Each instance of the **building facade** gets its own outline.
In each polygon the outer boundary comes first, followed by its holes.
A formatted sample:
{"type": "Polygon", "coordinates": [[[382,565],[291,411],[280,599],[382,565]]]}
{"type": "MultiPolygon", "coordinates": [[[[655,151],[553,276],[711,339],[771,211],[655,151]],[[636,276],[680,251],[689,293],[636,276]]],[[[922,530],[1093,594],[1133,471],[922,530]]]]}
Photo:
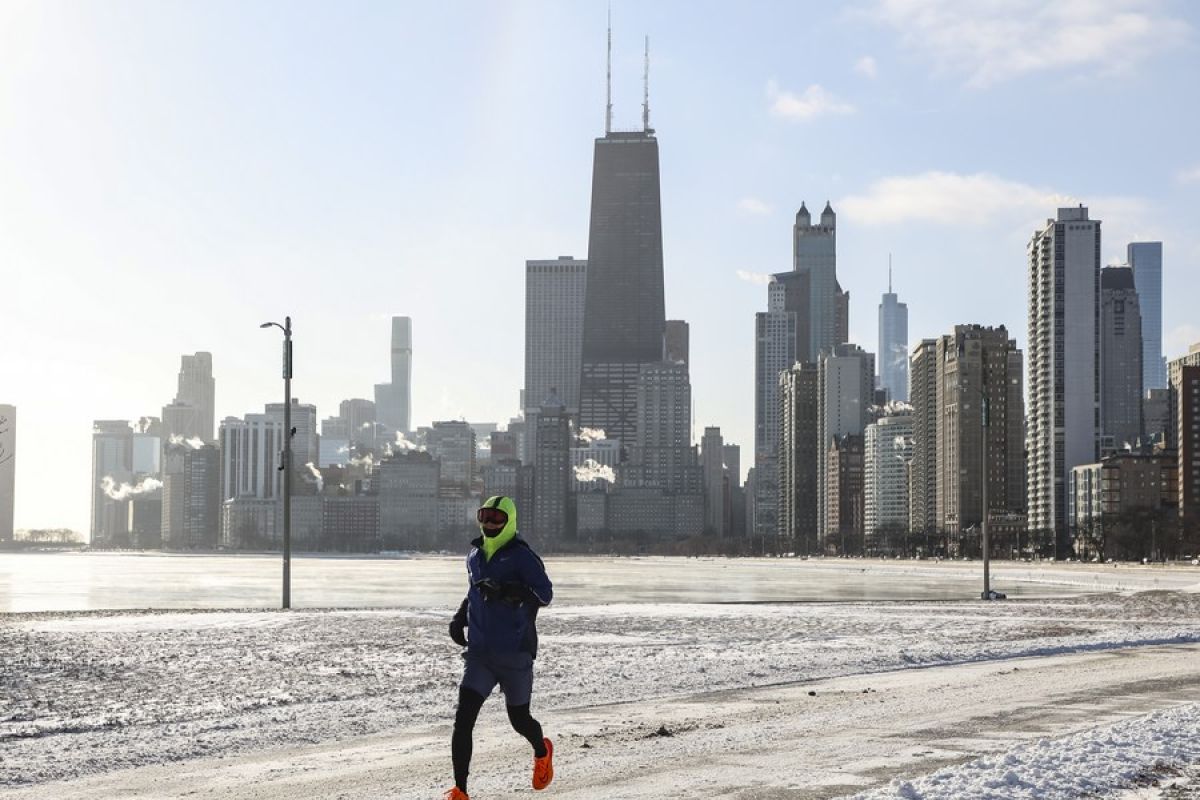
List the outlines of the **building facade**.
{"type": "Polygon", "coordinates": [[[578,415],[583,333],[587,283],[587,261],[561,255],[557,260],[531,260],[526,262],[525,295],[525,356],[523,402],[526,419],[533,421],[541,405],[553,391],[572,416],[578,415]]]}
{"type": "Polygon", "coordinates": [[[864,437],[864,528],[866,553],[894,554],[903,552],[909,521],[909,480],[908,471],[913,449],[913,418],[909,413],[884,416],[866,427],[864,437]]]}
{"type": "Polygon", "coordinates": [[[815,364],[798,362],[780,375],[781,432],[778,457],[779,473],[778,535],[781,541],[781,550],[816,554],[818,545],[817,527],[818,507],[817,491],[818,461],[823,455],[818,449],[818,368],[815,364]]]}
{"type": "Polygon", "coordinates": [[[413,343],[411,318],[404,316],[393,316],[391,322],[390,351],[390,383],[375,384],[375,404],[377,421],[391,432],[411,432],[411,378],[413,343]]]}
{"type": "MultiPolygon", "coordinates": [[[[842,344],[835,347],[831,353],[822,353],[818,363],[818,415],[817,420],[818,454],[830,454],[835,441],[848,435],[858,437],[858,445],[851,443],[844,446],[857,447],[858,461],[861,465],[862,435],[868,421],[867,414],[874,398],[875,362],[874,355],[853,344],[842,344]]],[[[840,525],[832,516],[840,512],[831,506],[831,498],[843,496],[834,493],[829,484],[835,477],[827,470],[833,459],[829,457],[818,458],[818,537],[826,537],[840,525]]],[[[820,550],[828,552],[836,543],[828,539],[822,539],[817,542],[820,550]]],[[[852,486],[855,481],[861,486],[861,478],[850,478],[852,486]]],[[[854,455],[846,456],[853,461],[854,455]]]]}
{"type": "Polygon", "coordinates": [[[911,397],[913,425],[913,447],[909,473],[909,525],[911,532],[921,540],[926,551],[933,552],[934,540],[941,534],[937,518],[937,421],[938,417],[937,394],[937,339],[924,339],[914,349],[911,359],[911,397]]]}
{"type": "Polygon", "coordinates": [[[0,404],[0,542],[11,542],[14,538],[15,481],[16,465],[16,429],[17,419],[15,406],[0,404]]]}
{"type": "Polygon", "coordinates": [[[909,402],[908,370],[908,313],[907,304],[899,302],[897,296],[892,290],[889,269],[889,291],[882,296],[878,311],[878,354],[879,386],[886,390],[889,401],[909,402]]]}
{"type": "Polygon", "coordinates": [[[1101,413],[1102,453],[1129,449],[1137,444],[1142,434],[1143,364],[1142,319],[1139,308],[1139,296],[1134,285],[1134,272],[1128,267],[1109,266],[1101,269],[1100,340],[1101,366],[1101,413]]]}
{"type": "Polygon", "coordinates": [[[1067,524],[1067,490],[1072,467],[1099,461],[1100,364],[1099,351],[1099,321],[1101,222],[1090,218],[1086,207],[1058,209],[1057,219],[1050,219],[1042,230],[1035,232],[1028,246],[1029,308],[1028,349],[1028,525],[1037,546],[1064,558],[1071,552],[1067,524]]]}
{"type": "Polygon", "coordinates": [[[1167,388],[1167,373],[1162,340],[1162,242],[1135,242],[1127,244],[1127,262],[1132,271],[1140,306],[1142,346],[1143,388],[1147,390],[1167,388]]]}

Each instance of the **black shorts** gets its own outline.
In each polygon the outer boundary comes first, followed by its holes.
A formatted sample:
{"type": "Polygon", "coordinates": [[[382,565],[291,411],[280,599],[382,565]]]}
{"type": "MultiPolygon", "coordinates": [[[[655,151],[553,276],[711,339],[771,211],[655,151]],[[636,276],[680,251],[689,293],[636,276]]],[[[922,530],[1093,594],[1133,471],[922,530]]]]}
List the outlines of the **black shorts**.
{"type": "Polygon", "coordinates": [[[505,697],[506,704],[512,706],[527,705],[531,700],[533,676],[533,656],[528,653],[494,654],[473,654],[469,652],[465,656],[465,666],[461,686],[487,697],[498,684],[505,697]]]}

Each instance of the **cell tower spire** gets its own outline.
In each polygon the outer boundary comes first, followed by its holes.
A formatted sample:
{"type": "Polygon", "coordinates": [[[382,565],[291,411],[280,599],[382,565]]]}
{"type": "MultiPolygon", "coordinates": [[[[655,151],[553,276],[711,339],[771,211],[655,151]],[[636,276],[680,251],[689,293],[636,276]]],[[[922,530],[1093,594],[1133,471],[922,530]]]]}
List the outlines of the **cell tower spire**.
{"type": "Polygon", "coordinates": [[[889,253],[889,285],[888,292],[890,295],[893,291],[892,286],[892,255],[893,254],[889,253]]]}
{"type": "Polygon", "coordinates": [[[651,130],[649,123],[648,81],[649,71],[649,55],[648,34],[645,39],[644,76],[644,92],[643,115],[643,132],[649,133],[651,130]]]}
{"type": "Polygon", "coordinates": [[[611,133],[612,127],[612,109],[611,86],[611,45],[612,41],[611,26],[611,4],[608,10],[607,54],[606,79],[606,99],[607,101],[605,123],[605,135],[611,133]]]}

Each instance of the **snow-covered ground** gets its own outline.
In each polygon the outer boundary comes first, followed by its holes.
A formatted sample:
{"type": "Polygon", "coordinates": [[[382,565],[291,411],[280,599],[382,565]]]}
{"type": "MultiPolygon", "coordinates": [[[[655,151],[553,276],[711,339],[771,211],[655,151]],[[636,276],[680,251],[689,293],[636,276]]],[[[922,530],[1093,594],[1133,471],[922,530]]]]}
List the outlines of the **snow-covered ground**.
{"type": "MultiPolygon", "coordinates": [[[[674,797],[837,797],[868,789],[867,797],[1074,797],[1126,787],[1150,792],[1156,763],[1183,781],[1200,737],[1200,692],[1200,593],[1145,592],[1002,602],[555,605],[539,619],[542,647],[536,672],[535,712],[560,741],[556,796],[648,799],[684,780],[674,797]]],[[[450,609],[50,613],[0,616],[0,791],[22,798],[182,797],[186,790],[163,788],[170,775],[190,775],[187,791],[213,797],[433,797],[448,785],[447,735],[461,663],[445,632],[450,609]],[[296,773],[317,782],[298,787],[296,773]]],[[[481,716],[474,798],[522,797],[524,745],[505,727],[497,698],[481,716]]]]}

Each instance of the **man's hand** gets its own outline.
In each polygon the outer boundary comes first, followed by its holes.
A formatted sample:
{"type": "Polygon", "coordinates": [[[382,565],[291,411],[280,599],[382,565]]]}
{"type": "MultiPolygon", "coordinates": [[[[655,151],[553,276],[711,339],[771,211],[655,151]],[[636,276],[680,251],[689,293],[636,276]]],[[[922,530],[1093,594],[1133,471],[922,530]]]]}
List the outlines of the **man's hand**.
{"type": "Polygon", "coordinates": [[[467,647],[467,641],[465,633],[466,627],[465,623],[455,617],[449,624],[449,634],[451,639],[460,646],[467,647]]]}

